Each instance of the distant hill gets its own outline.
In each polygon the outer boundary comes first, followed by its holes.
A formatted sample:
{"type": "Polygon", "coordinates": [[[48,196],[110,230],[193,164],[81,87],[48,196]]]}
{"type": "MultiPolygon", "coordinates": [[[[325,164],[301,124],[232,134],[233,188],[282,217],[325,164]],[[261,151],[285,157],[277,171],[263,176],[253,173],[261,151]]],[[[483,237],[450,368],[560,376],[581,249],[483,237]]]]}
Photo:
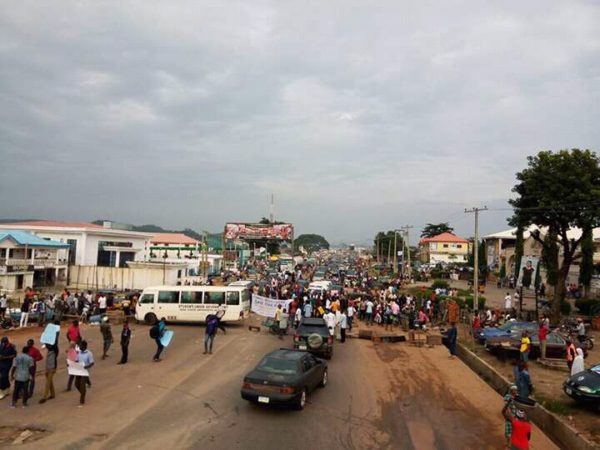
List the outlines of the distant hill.
{"type": "MultiPolygon", "coordinates": [[[[132,231],[146,232],[151,233],[181,233],[191,238],[198,240],[202,240],[202,235],[194,230],[187,228],[180,230],[173,230],[165,229],[159,226],[152,224],[145,224],[143,225],[132,225],[132,231]]],[[[96,220],[91,223],[101,225],[104,223],[104,220],[96,220]]]]}
{"type": "Polygon", "coordinates": [[[25,222],[36,221],[40,219],[35,219],[29,218],[27,219],[0,219],[0,223],[12,223],[25,222]]]}

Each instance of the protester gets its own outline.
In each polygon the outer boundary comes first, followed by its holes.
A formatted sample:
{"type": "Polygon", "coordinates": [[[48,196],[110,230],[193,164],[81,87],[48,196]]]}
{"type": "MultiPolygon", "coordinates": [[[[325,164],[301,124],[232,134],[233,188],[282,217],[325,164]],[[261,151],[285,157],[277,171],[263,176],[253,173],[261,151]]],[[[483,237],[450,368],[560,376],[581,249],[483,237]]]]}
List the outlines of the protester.
{"type": "Polygon", "coordinates": [[[294,322],[294,328],[296,329],[298,328],[300,323],[301,323],[302,317],[302,310],[299,306],[296,310],[294,322]]]}
{"type": "Polygon", "coordinates": [[[221,318],[222,318],[224,314],[224,310],[219,309],[216,314],[212,314],[207,316],[206,320],[206,324],[204,344],[204,354],[212,354],[212,350],[215,336],[219,328],[226,334],[226,330],[221,322],[221,318]]]}
{"type": "Polygon", "coordinates": [[[0,294],[0,319],[4,319],[8,304],[8,300],[7,299],[6,294],[0,294]]]}
{"type": "MultiPolygon", "coordinates": [[[[74,341],[69,344],[69,348],[66,350],[67,360],[67,368],[68,366],[68,361],[75,362],[77,361],[78,350],[77,349],[77,345],[74,341]]],[[[66,391],[71,391],[72,389],[72,385],[75,379],[74,375],[69,375],[67,388],[66,391]]]]}
{"type": "Polygon", "coordinates": [[[82,339],[78,320],[73,320],[72,324],[71,324],[67,330],[67,332],[66,336],[69,343],[74,343],[79,344],[79,343],[82,339]]]}
{"type": "Polygon", "coordinates": [[[39,350],[34,346],[34,340],[32,339],[27,340],[28,354],[33,360],[33,365],[31,369],[31,378],[28,387],[28,396],[30,399],[33,395],[35,384],[35,380],[37,368],[37,362],[42,361],[43,357],[39,350]]]}
{"type": "Polygon", "coordinates": [[[334,336],[335,331],[336,319],[335,315],[329,310],[328,310],[326,314],[323,317],[327,325],[330,336],[334,336]]]}
{"type": "Polygon", "coordinates": [[[504,297],[505,303],[505,311],[508,313],[510,313],[512,309],[512,298],[509,292],[507,292],[505,298],[504,297]]]}
{"type": "MultiPolygon", "coordinates": [[[[94,364],[94,360],[92,352],[87,349],[87,341],[83,340],[80,344],[80,351],[77,356],[77,362],[83,364],[84,369],[89,370],[94,364]]],[[[87,386],[91,384],[89,375],[87,376],[75,376],[75,388],[79,391],[80,395],[80,403],[79,407],[82,407],[85,403],[86,392],[87,386]]]]}
{"type": "Polygon", "coordinates": [[[121,359],[118,364],[126,364],[128,360],[128,349],[131,337],[131,330],[128,323],[128,319],[125,319],[121,333],[120,343],[121,347],[122,353],[121,359]]]}
{"type": "Polygon", "coordinates": [[[532,384],[528,368],[527,362],[520,360],[519,363],[518,375],[516,385],[517,383],[518,393],[519,397],[528,398],[531,393],[532,389],[532,384]]]}
{"type": "Polygon", "coordinates": [[[32,305],[33,293],[31,290],[28,290],[25,295],[25,298],[21,306],[20,327],[21,328],[27,327],[28,325],[29,312],[32,305]]]}
{"type": "Polygon", "coordinates": [[[527,362],[528,360],[531,345],[531,341],[526,330],[522,332],[522,334],[520,344],[520,359],[523,361],[527,362]]]}
{"type": "Polygon", "coordinates": [[[456,355],[456,347],[458,331],[457,330],[456,323],[452,321],[451,326],[451,327],[448,331],[447,337],[448,343],[448,347],[450,354],[450,358],[454,358],[456,355]]]}
{"type": "Polygon", "coordinates": [[[308,299],[305,297],[304,312],[304,317],[307,318],[311,318],[312,316],[313,309],[312,305],[309,301],[305,301],[308,299]]]}
{"type": "Polygon", "coordinates": [[[346,337],[346,332],[348,325],[348,319],[346,310],[342,310],[339,317],[338,322],[340,330],[340,341],[341,343],[345,343],[346,337]]]}
{"type": "Polygon", "coordinates": [[[507,448],[510,448],[510,442],[512,434],[512,417],[514,417],[516,413],[517,408],[515,403],[515,399],[518,394],[518,389],[516,385],[511,385],[508,392],[504,397],[504,407],[502,413],[505,418],[505,435],[507,448]]]}
{"type": "Polygon", "coordinates": [[[529,442],[531,438],[531,424],[527,418],[526,413],[521,409],[517,408],[513,416],[506,414],[504,418],[509,418],[511,423],[511,427],[510,450],[529,450],[529,442]]]}
{"type": "Polygon", "coordinates": [[[566,340],[566,356],[567,364],[569,371],[570,372],[572,368],[573,362],[575,358],[577,355],[576,348],[574,344],[571,339],[571,338],[568,337],[564,340],[566,340]]]}
{"type": "Polygon", "coordinates": [[[578,373],[585,371],[585,367],[584,356],[583,350],[581,348],[577,348],[576,350],[576,354],[577,354],[573,361],[571,369],[571,376],[572,376],[578,373]]]}
{"type": "Polygon", "coordinates": [[[288,321],[289,316],[285,308],[284,307],[280,315],[279,322],[279,339],[283,339],[283,336],[287,333],[288,321]]]}
{"type": "Polygon", "coordinates": [[[542,319],[542,320],[539,327],[538,336],[540,344],[540,356],[542,360],[546,359],[547,337],[549,330],[548,326],[546,324],[545,320],[542,319]]]}
{"type": "Polygon", "coordinates": [[[106,359],[109,355],[107,353],[113,341],[112,331],[108,316],[103,316],[100,326],[100,331],[102,335],[103,339],[103,349],[102,360],[106,359]]]}
{"type": "Polygon", "coordinates": [[[365,305],[365,309],[366,321],[368,325],[372,325],[373,323],[373,313],[374,303],[369,298],[365,305]]]}
{"type": "Polygon", "coordinates": [[[577,329],[577,336],[578,340],[580,343],[584,343],[586,339],[586,330],[585,325],[582,319],[578,317],[577,322],[578,322],[577,329]]]}
{"type": "Polygon", "coordinates": [[[26,345],[22,350],[22,353],[18,355],[14,358],[10,376],[11,376],[11,380],[15,382],[12,399],[11,408],[15,408],[20,395],[22,394],[23,400],[23,407],[26,407],[29,396],[29,391],[28,387],[31,377],[31,369],[34,363],[32,358],[28,354],[29,349],[26,345]]]}
{"type": "Polygon", "coordinates": [[[166,329],[166,321],[163,316],[150,330],[150,337],[155,340],[157,346],[157,350],[153,358],[153,362],[161,362],[160,356],[164,348],[161,342],[161,338],[162,338],[166,329]]]}
{"type": "Polygon", "coordinates": [[[105,315],[107,310],[107,299],[105,295],[101,293],[98,299],[98,308],[99,312],[101,315],[105,315]]]}
{"type": "Polygon", "coordinates": [[[45,403],[48,400],[55,398],[55,390],[53,380],[56,373],[57,367],[58,349],[56,345],[46,344],[47,353],[46,357],[45,376],[45,382],[44,397],[38,402],[41,404],[45,403]]]}
{"type": "Polygon", "coordinates": [[[15,347],[9,340],[8,336],[4,336],[0,341],[0,399],[2,399],[8,395],[10,388],[10,371],[13,364],[13,360],[17,355],[15,347]]]}

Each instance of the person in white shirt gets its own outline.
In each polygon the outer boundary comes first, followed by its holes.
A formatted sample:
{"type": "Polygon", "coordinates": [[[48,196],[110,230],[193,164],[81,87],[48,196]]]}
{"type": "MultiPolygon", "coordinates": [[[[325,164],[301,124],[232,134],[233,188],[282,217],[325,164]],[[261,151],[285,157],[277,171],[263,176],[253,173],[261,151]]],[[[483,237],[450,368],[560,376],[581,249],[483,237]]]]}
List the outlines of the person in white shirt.
{"type": "Polygon", "coordinates": [[[101,295],[98,300],[98,307],[101,315],[103,315],[106,313],[107,307],[107,300],[105,295],[101,295]]]}
{"type": "Polygon", "coordinates": [[[504,300],[505,300],[505,311],[510,312],[512,308],[512,298],[510,294],[511,293],[507,293],[504,300]]]}
{"type": "Polygon", "coordinates": [[[373,321],[373,311],[374,303],[369,299],[366,304],[366,318],[367,324],[372,325],[373,321]]]}
{"type": "Polygon", "coordinates": [[[342,343],[344,343],[346,338],[346,330],[348,325],[346,311],[342,311],[339,317],[338,322],[340,328],[340,332],[341,336],[340,341],[342,343]]]}
{"type": "Polygon", "coordinates": [[[335,331],[336,322],[336,318],[334,314],[329,310],[328,310],[326,314],[323,317],[327,325],[330,335],[333,336],[335,331]]]}
{"type": "Polygon", "coordinates": [[[356,311],[355,307],[353,305],[349,305],[348,307],[346,317],[347,315],[347,327],[349,331],[352,331],[353,319],[354,316],[356,311]]]}
{"type": "Polygon", "coordinates": [[[297,329],[301,321],[302,317],[302,309],[299,307],[298,307],[295,314],[295,320],[294,327],[297,329]]]}

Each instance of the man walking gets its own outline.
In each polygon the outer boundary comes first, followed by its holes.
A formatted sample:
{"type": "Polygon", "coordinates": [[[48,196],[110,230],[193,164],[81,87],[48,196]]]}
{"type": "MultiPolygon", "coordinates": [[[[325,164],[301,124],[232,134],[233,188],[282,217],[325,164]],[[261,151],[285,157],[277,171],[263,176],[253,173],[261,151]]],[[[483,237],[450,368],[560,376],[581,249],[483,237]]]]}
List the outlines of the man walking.
{"type": "Polygon", "coordinates": [[[131,330],[129,327],[128,321],[129,320],[125,319],[121,333],[120,343],[122,351],[122,356],[120,362],[117,364],[123,364],[127,363],[128,359],[128,347],[130,342],[131,334],[131,330]]]}
{"type": "Polygon", "coordinates": [[[100,325],[100,331],[102,335],[103,339],[103,350],[102,359],[104,360],[108,355],[107,353],[113,341],[113,337],[111,327],[108,316],[104,316],[100,325]]]}
{"type": "Polygon", "coordinates": [[[528,336],[528,332],[523,330],[522,334],[520,348],[520,359],[525,362],[529,361],[528,360],[529,352],[530,352],[531,342],[528,336]]]}
{"type": "Polygon", "coordinates": [[[153,326],[150,331],[150,337],[154,339],[157,345],[157,350],[152,361],[156,362],[161,362],[160,356],[164,348],[161,342],[161,338],[166,330],[166,321],[164,317],[159,320],[160,321],[153,326]]]}
{"type": "Polygon", "coordinates": [[[55,398],[55,390],[53,382],[53,379],[56,373],[57,367],[58,347],[55,345],[46,344],[47,353],[46,358],[45,378],[46,378],[44,393],[44,397],[38,402],[41,404],[45,403],[48,400],[55,398]]]}
{"type": "Polygon", "coordinates": [[[0,399],[2,399],[8,395],[10,387],[10,372],[14,359],[17,355],[15,347],[9,340],[8,336],[3,336],[0,342],[0,399]]]}
{"type": "Polygon", "coordinates": [[[216,314],[207,316],[204,343],[204,354],[212,354],[212,350],[214,339],[219,327],[226,335],[226,330],[220,321],[224,314],[224,310],[219,309],[216,314]]]}
{"type": "Polygon", "coordinates": [[[32,291],[28,290],[26,294],[25,298],[21,306],[20,327],[21,328],[27,327],[28,325],[29,312],[32,305],[32,291]]]}
{"type": "Polygon", "coordinates": [[[509,292],[507,292],[505,298],[504,297],[505,303],[505,311],[506,313],[510,313],[512,309],[512,298],[509,292]]]}
{"type": "Polygon", "coordinates": [[[347,328],[351,333],[353,325],[353,321],[356,311],[355,306],[354,308],[353,304],[349,304],[346,315],[347,315],[347,328]]]}
{"type": "Polygon", "coordinates": [[[7,299],[6,294],[0,294],[0,319],[4,319],[8,304],[8,300],[7,299]]]}
{"type": "Polygon", "coordinates": [[[341,338],[339,342],[344,343],[346,339],[346,332],[348,325],[348,319],[347,314],[345,310],[342,310],[341,314],[340,314],[338,323],[340,328],[340,334],[341,338]]]}
{"type": "Polygon", "coordinates": [[[366,321],[368,325],[372,325],[373,321],[373,309],[374,305],[372,301],[369,298],[366,304],[366,321]]]}
{"type": "Polygon", "coordinates": [[[28,387],[28,398],[31,398],[33,395],[35,384],[35,380],[37,368],[37,362],[42,361],[43,357],[38,349],[34,345],[34,340],[32,339],[27,340],[28,354],[33,360],[33,365],[31,369],[31,378],[28,387]]]}
{"type": "Polygon", "coordinates": [[[447,337],[448,341],[448,347],[450,354],[450,358],[453,359],[456,355],[457,332],[456,322],[452,322],[451,324],[451,328],[449,329],[447,337]]]}
{"type": "Polygon", "coordinates": [[[549,330],[544,319],[542,319],[540,325],[538,335],[539,340],[540,344],[541,359],[543,360],[546,358],[547,336],[549,330]]]}
{"type": "MultiPolygon", "coordinates": [[[[77,362],[83,364],[85,370],[89,370],[94,364],[94,360],[92,352],[88,350],[88,346],[87,341],[83,340],[80,344],[80,351],[77,356],[77,362]]],[[[76,376],[75,383],[76,388],[80,394],[80,403],[79,407],[83,407],[85,401],[87,385],[92,383],[89,383],[89,375],[87,376],[76,376]]]]}
{"type": "Polygon", "coordinates": [[[22,353],[16,356],[13,361],[13,365],[11,371],[11,378],[15,383],[12,399],[11,408],[15,408],[20,395],[22,392],[23,400],[23,407],[26,407],[29,395],[28,385],[31,377],[31,373],[30,371],[34,363],[32,358],[28,355],[29,347],[23,347],[22,353]]]}
{"type": "Polygon", "coordinates": [[[281,313],[280,315],[279,324],[279,339],[283,339],[283,335],[287,334],[288,320],[289,316],[287,313],[286,309],[284,308],[281,313]]]}

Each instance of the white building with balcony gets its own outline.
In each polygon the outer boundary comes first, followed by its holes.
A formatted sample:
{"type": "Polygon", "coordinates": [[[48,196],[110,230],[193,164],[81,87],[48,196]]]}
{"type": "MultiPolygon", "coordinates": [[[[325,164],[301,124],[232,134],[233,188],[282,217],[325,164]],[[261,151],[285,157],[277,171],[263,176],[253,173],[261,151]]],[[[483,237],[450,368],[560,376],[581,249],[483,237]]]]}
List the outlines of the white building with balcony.
{"type": "Polygon", "coordinates": [[[31,287],[52,287],[66,284],[68,272],[69,245],[38,236],[19,230],[10,230],[0,230],[0,290],[16,291],[31,287]]]}

